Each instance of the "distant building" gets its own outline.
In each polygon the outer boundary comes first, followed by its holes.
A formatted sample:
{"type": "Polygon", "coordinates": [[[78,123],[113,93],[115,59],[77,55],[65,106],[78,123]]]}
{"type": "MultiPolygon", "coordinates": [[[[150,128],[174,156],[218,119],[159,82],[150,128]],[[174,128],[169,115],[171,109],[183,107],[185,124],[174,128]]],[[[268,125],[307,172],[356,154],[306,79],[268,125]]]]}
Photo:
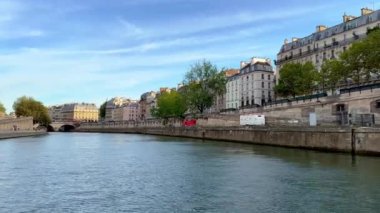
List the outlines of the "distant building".
{"type": "Polygon", "coordinates": [[[157,92],[151,91],[149,92],[147,92],[141,95],[141,98],[139,102],[139,114],[140,120],[152,119],[153,117],[151,113],[151,109],[155,107],[157,107],[156,99],[157,97],[157,92]]]}
{"type": "Polygon", "coordinates": [[[273,90],[274,84],[274,72],[269,59],[254,57],[248,62],[241,62],[240,73],[230,76],[227,81],[226,90],[226,108],[229,109],[233,108],[237,109],[242,107],[261,106],[266,103],[271,101],[274,96],[273,90]]]}
{"type": "MultiPolygon", "coordinates": [[[[214,102],[212,106],[208,111],[208,112],[213,113],[218,113],[222,110],[226,108],[226,93],[220,95],[217,95],[215,98],[214,102]]],[[[228,69],[224,71],[225,76],[227,79],[232,76],[237,74],[240,72],[239,69],[228,69]]]]}
{"type": "Polygon", "coordinates": [[[62,111],[63,105],[55,105],[57,106],[52,106],[48,108],[48,112],[50,117],[53,122],[56,121],[63,121],[63,116],[62,111]]]}
{"type": "Polygon", "coordinates": [[[113,117],[114,121],[137,121],[139,118],[139,105],[136,101],[132,101],[134,102],[129,103],[114,109],[113,112],[113,117]]]}
{"type": "Polygon", "coordinates": [[[88,122],[96,122],[98,121],[99,113],[99,109],[97,108],[95,104],[83,103],[72,103],[70,104],[64,104],[62,107],[61,111],[62,117],[62,121],[69,121],[88,122]]]}
{"type": "Polygon", "coordinates": [[[277,55],[277,60],[275,61],[277,72],[281,77],[279,72],[284,65],[288,63],[299,63],[312,62],[319,71],[322,65],[325,60],[338,58],[340,54],[348,49],[352,43],[366,37],[367,33],[367,30],[376,27],[380,27],[380,10],[374,11],[364,7],[361,11],[361,16],[357,17],[347,15],[343,15],[343,23],[341,23],[332,27],[327,27],[323,25],[317,26],[315,32],[303,38],[293,38],[290,42],[286,39],[283,44],[280,51],[277,55]]]}
{"type": "Polygon", "coordinates": [[[130,103],[131,103],[131,99],[120,97],[115,97],[108,101],[107,102],[106,104],[105,121],[114,121],[120,118],[120,114],[116,114],[121,110],[118,111],[115,111],[115,109],[120,108],[130,103]]]}

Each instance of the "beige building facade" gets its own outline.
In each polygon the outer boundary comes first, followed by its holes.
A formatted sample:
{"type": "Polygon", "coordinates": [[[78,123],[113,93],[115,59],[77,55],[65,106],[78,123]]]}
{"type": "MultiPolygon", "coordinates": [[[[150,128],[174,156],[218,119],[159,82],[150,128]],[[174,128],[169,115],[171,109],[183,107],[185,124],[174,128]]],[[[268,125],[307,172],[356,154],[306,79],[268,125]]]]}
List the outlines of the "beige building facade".
{"type": "Polygon", "coordinates": [[[120,108],[127,105],[132,102],[133,102],[131,99],[122,97],[115,97],[108,101],[107,102],[106,106],[105,121],[116,121],[121,119],[122,117],[122,113],[120,108]]]}
{"type": "Polygon", "coordinates": [[[274,88],[274,73],[273,69],[271,65],[271,60],[265,58],[253,57],[250,61],[246,62],[241,62],[241,66],[239,74],[236,74],[228,78],[226,88],[226,109],[237,109],[247,107],[261,106],[267,103],[272,101],[274,97],[273,86],[274,88]]]}
{"type": "Polygon", "coordinates": [[[288,63],[299,63],[312,62],[319,71],[322,65],[325,60],[334,59],[340,56],[339,55],[350,47],[352,43],[366,37],[367,31],[369,29],[380,26],[380,10],[374,11],[364,7],[361,11],[361,16],[358,17],[346,15],[343,16],[343,23],[330,27],[320,25],[316,27],[316,31],[310,35],[303,38],[293,38],[289,43],[286,39],[280,51],[277,55],[277,60],[275,61],[277,73],[281,76],[279,72],[284,65],[288,63]]]}
{"type": "Polygon", "coordinates": [[[130,103],[114,109],[113,112],[113,117],[114,121],[137,121],[139,118],[139,104],[135,101],[130,103]]]}
{"type": "Polygon", "coordinates": [[[152,119],[153,117],[151,113],[151,110],[155,107],[157,107],[157,92],[151,91],[149,92],[147,92],[141,95],[141,98],[139,102],[139,116],[140,120],[143,120],[152,119]]]}
{"type": "Polygon", "coordinates": [[[95,104],[83,103],[74,103],[70,104],[65,104],[62,106],[61,113],[62,121],[79,122],[98,122],[99,118],[99,110],[96,106],[95,104]]]}

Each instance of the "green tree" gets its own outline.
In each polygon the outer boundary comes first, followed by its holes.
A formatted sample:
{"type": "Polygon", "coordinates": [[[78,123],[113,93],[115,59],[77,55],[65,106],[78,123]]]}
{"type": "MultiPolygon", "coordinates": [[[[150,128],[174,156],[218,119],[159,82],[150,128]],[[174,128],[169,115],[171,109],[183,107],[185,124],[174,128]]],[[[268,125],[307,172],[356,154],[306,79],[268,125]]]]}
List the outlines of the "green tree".
{"type": "Polygon", "coordinates": [[[184,118],[184,114],[187,110],[187,108],[185,100],[183,96],[183,95],[176,91],[172,91],[170,92],[162,92],[157,99],[157,108],[152,109],[152,114],[156,117],[165,119],[172,118],[184,118]]]}
{"type": "Polygon", "coordinates": [[[335,60],[328,60],[324,62],[320,71],[319,76],[319,84],[323,87],[323,91],[326,91],[326,89],[331,89],[332,92],[337,88],[339,83],[343,80],[347,78],[348,72],[347,74],[347,70],[343,64],[342,61],[333,59],[335,60]]]}
{"type": "Polygon", "coordinates": [[[0,113],[5,113],[6,111],[6,110],[3,104],[1,102],[0,105],[0,113]]]}
{"type": "Polygon", "coordinates": [[[101,105],[99,111],[99,117],[102,119],[104,119],[106,114],[106,109],[107,101],[106,101],[102,104],[101,105]]]}
{"type": "Polygon", "coordinates": [[[184,94],[186,98],[186,101],[190,109],[191,110],[202,114],[205,110],[211,107],[215,100],[217,95],[224,93],[226,88],[225,89],[226,80],[225,75],[223,71],[219,71],[218,68],[209,61],[203,60],[204,61],[198,62],[191,66],[190,70],[186,73],[184,81],[185,86],[184,89],[184,94]]]}
{"type": "Polygon", "coordinates": [[[368,36],[364,39],[353,43],[351,47],[346,51],[340,55],[339,59],[342,63],[347,71],[347,77],[351,78],[354,83],[359,83],[363,80],[368,81],[373,73],[379,74],[380,70],[380,29],[376,28],[368,30],[368,36]]]}
{"type": "Polygon", "coordinates": [[[43,125],[47,125],[51,123],[51,119],[48,113],[48,109],[39,101],[36,100],[31,97],[28,97],[24,96],[19,98],[14,102],[13,106],[16,116],[31,116],[33,117],[33,121],[34,123],[38,123],[43,125]]]}
{"type": "Polygon", "coordinates": [[[304,64],[299,63],[295,63],[285,64],[280,71],[280,77],[278,85],[276,85],[274,89],[278,95],[283,97],[292,96],[294,97],[298,95],[303,95],[311,93],[315,87],[318,80],[318,74],[315,68],[311,62],[308,62],[304,64]]]}

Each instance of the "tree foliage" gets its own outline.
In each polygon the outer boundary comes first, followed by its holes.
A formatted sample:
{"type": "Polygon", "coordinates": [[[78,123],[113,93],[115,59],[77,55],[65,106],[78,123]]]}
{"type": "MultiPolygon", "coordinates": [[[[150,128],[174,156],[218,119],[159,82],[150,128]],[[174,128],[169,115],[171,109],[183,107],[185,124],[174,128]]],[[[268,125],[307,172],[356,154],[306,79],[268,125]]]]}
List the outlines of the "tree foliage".
{"type": "Polygon", "coordinates": [[[330,75],[324,76],[325,73],[322,73],[322,76],[326,79],[320,79],[329,82],[335,82],[338,78],[338,81],[343,82],[348,82],[348,79],[354,83],[359,83],[364,82],[370,80],[371,76],[375,74],[380,74],[380,29],[378,28],[368,29],[368,36],[364,39],[353,43],[351,47],[346,51],[341,54],[338,60],[329,61],[325,61],[322,67],[323,72],[328,72],[330,75]]]}
{"type": "Polygon", "coordinates": [[[219,71],[218,68],[209,61],[203,60],[204,61],[198,62],[191,66],[190,70],[186,73],[184,81],[184,92],[186,99],[187,104],[191,111],[198,112],[202,114],[205,110],[211,107],[215,100],[216,96],[224,93],[226,89],[225,85],[226,81],[225,75],[223,71],[219,71]]]}
{"type": "Polygon", "coordinates": [[[187,108],[185,100],[182,94],[176,91],[172,91],[170,92],[162,92],[157,99],[157,108],[154,108],[152,111],[153,116],[160,118],[166,119],[171,118],[183,118],[184,114],[187,110],[187,108]]]}
{"type": "Polygon", "coordinates": [[[1,102],[0,105],[0,113],[5,113],[6,111],[6,110],[3,104],[1,102]]]}
{"type": "Polygon", "coordinates": [[[347,70],[343,64],[341,60],[332,59],[334,60],[331,60],[325,61],[323,65],[319,74],[319,82],[322,87],[323,90],[330,89],[333,91],[337,88],[342,78],[342,76],[346,76],[348,75],[347,70]]]}
{"type": "Polygon", "coordinates": [[[279,83],[274,88],[277,94],[284,97],[291,96],[303,95],[308,94],[312,92],[318,80],[318,76],[317,72],[315,68],[311,62],[304,63],[306,64],[295,63],[285,64],[280,71],[280,76],[279,83]]]}
{"type": "Polygon", "coordinates": [[[106,114],[106,109],[107,101],[106,101],[102,104],[101,105],[99,111],[99,117],[102,119],[104,119],[106,114]]]}
{"type": "Polygon", "coordinates": [[[48,109],[40,102],[30,97],[29,97],[24,96],[19,98],[14,102],[13,106],[16,116],[20,117],[21,116],[31,116],[33,117],[33,121],[34,123],[38,123],[44,125],[50,124],[51,123],[51,119],[48,113],[48,109]]]}

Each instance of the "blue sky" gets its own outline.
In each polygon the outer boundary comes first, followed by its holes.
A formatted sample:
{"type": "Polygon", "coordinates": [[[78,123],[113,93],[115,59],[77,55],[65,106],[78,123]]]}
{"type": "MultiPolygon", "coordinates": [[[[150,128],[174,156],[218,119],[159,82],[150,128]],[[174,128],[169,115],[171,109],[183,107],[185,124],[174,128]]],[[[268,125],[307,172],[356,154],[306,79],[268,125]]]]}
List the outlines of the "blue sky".
{"type": "MultiPolygon", "coordinates": [[[[272,0],[261,1],[251,0],[134,0],[48,0],[0,0],[0,100],[10,113],[13,101],[23,95],[31,96],[49,105],[71,102],[93,102],[98,105],[105,100],[115,96],[123,96],[138,99],[143,92],[157,90],[161,87],[174,87],[180,82],[191,64],[202,59],[209,59],[219,67],[238,68],[240,61],[256,56],[268,57],[274,59],[285,38],[302,37],[313,33],[317,24],[324,24],[330,26],[340,23],[344,12],[358,16],[362,7],[373,7],[372,1],[344,0],[315,0],[311,1],[291,0],[284,1],[272,0]]],[[[379,1],[375,1],[375,8],[380,8],[379,1]]]]}

